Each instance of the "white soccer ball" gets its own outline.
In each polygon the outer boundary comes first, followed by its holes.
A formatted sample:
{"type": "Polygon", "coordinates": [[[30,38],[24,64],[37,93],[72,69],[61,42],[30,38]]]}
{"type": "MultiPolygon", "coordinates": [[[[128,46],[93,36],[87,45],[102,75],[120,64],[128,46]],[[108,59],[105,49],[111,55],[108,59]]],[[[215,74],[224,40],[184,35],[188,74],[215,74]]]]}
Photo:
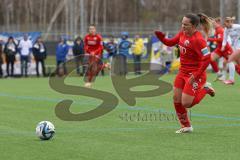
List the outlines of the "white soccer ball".
{"type": "Polygon", "coordinates": [[[39,122],[36,128],[36,135],[42,140],[48,140],[52,138],[54,136],[55,132],[55,128],[53,124],[51,122],[47,121],[42,121],[40,122],[39,122]]]}

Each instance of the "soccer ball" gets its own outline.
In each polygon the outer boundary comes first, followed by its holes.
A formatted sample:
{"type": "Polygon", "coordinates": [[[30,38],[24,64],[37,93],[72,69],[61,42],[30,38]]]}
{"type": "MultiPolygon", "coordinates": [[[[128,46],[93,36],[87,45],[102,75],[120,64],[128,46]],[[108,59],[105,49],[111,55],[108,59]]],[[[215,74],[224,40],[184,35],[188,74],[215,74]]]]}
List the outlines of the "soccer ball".
{"type": "Polygon", "coordinates": [[[55,128],[53,124],[51,122],[47,121],[42,121],[40,122],[39,122],[36,128],[36,135],[42,140],[48,140],[52,138],[54,136],[55,132],[55,128]]]}

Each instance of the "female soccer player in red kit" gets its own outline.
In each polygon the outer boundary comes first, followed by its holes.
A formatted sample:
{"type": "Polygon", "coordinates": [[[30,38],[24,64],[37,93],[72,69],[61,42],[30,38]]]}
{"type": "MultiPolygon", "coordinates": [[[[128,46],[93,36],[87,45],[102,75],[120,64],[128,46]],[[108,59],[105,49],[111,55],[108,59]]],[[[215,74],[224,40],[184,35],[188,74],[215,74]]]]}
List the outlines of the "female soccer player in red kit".
{"type": "MultiPolygon", "coordinates": [[[[209,38],[210,32],[210,27],[212,26],[208,25],[200,25],[200,27],[199,28],[202,33],[205,40],[207,40],[209,38]]],[[[218,63],[214,60],[213,59],[210,63],[210,64],[212,67],[213,71],[217,74],[217,79],[215,80],[218,80],[221,76],[222,78],[222,73],[220,71],[218,67],[218,63]]],[[[199,13],[198,15],[200,18],[201,19],[205,21],[210,24],[212,23],[212,19],[211,19],[206,15],[203,13],[199,13]]]]}
{"type": "Polygon", "coordinates": [[[156,36],[167,46],[173,46],[178,44],[180,48],[180,62],[181,66],[178,74],[175,79],[174,84],[174,97],[173,95],[175,109],[179,120],[181,125],[181,129],[177,130],[176,133],[187,133],[193,131],[187,112],[187,108],[190,108],[199,103],[204,97],[207,93],[208,94],[213,97],[215,94],[214,90],[209,86],[205,86],[206,82],[206,73],[205,71],[211,60],[209,50],[208,52],[207,43],[200,31],[197,30],[197,28],[200,23],[203,25],[210,25],[205,21],[200,19],[199,15],[191,14],[187,14],[183,17],[182,24],[182,28],[178,34],[174,37],[170,39],[165,38],[165,34],[159,31],[155,32],[156,36]]]}
{"type": "MultiPolygon", "coordinates": [[[[213,41],[217,42],[217,47],[211,54],[211,60],[214,61],[215,61],[220,58],[223,57],[226,59],[224,60],[228,60],[230,56],[233,52],[233,50],[231,46],[230,46],[228,42],[226,42],[226,46],[223,51],[222,49],[221,51],[222,45],[224,34],[224,28],[218,23],[219,19],[220,18],[217,18],[212,20],[212,23],[215,29],[214,38],[208,38],[208,41],[215,42],[213,41]]],[[[226,66],[224,67],[223,72],[223,79],[225,84],[234,84],[235,67],[233,62],[229,62],[229,80],[225,80],[226,76],[227,69],[226,66]]]]}
{"type": "Polygon", "coordinates": [[[86,75],[87,75],[87,82],[85,83],[85,87],[91,87],[93,78],[97,75],[100,70],[103,69],[104,65],[105,64],[101,63],[101,59],[103,50],[103,41],[101,35],[96,33],[96,26],[92,24],[89,27],[89,34],[86,35],[84,39],[84,46],[85,54],[88,59],[88,67],[86,75]]]}

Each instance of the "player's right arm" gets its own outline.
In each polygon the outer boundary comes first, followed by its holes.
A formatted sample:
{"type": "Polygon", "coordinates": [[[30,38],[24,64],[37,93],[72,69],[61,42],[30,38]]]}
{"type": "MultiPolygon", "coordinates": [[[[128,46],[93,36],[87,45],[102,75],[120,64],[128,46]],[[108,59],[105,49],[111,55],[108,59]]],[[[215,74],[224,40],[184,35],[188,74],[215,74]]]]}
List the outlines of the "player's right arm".
{"type": "Polygon", "coordinates": [[[176,35],[174,36],[176,37],[171,38],[167,39],[169,38],[165,38],[165,34],[164,33],[159,31],[155,31],[155,34],[160,41],[166,45],[171,47],[172,46],[173,46],[179,43],[180,35],[181,32],[180,32],[176,35]]]}
{"type": "Polygon", "coordinates": [[[223,42],[223,34],[224,36],[223,31],[219,30],[215,31],[217,32],[216,35],[216,37],[212,38],[208,38],[207,40],[211,42],[217,42],[219,43],[223,42]]]}
{"type": "Polygon", "coordinates": [[[101,55],[103,51],[104,47],[103,44],[103,40],[101,35],[97,35],[98,41],[97,45],[98,47],[94,52],[95,55],[101,55]]]}
{"type": "Polygon", "coordinates": [[[201,63],[199,68],[197,72],[193,73],[193,76],[194,80],[198,80],[201,76],[203,73],[207,68],[211,61],[211,54],[208,49],[207,43],[203,38],[198,38],[195,42],[194,44],[194,48],[196,52],[199,56],[200,58],[201,56],[201,63]]]}

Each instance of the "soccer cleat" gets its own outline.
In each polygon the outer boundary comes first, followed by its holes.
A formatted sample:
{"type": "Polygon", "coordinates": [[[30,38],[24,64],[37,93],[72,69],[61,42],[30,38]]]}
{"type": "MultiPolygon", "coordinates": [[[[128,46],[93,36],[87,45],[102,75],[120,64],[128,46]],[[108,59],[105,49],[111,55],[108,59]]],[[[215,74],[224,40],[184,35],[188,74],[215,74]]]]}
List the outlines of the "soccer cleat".
{"type": "Polygon", "coordinates": [[[234,85],[235,82],[232,80],[226,80],[222,82],[225,84],[228,85],[234,85]]]}
{"type": "Polygon", "coordinates": [[[227,79],[225,78],[227,77],[223,76],[217,79],[220,81],[225,81],[227,79]]]}
{"type": "Polygon", "coordinates": [[[235,65],[235,69],[238,74],[240,75],[240,65],[235,65]]]}
{"type": "Polygon", "coordinates": [[[211,96],[212,97],[216,96],[215,95],[215,91],[212,86],[211,83],[207,82],[204,87],[205,91],[206,89],[207,94],[211,96]]]}
{"type": "Polygon", "coordinates": [[[92,86],[93,85],[89,82],[87,82],[87,84],[86,82],[84,86],[88,88],[91,88],[92,86]]]}
{"type": "Polygon", "coordinates": [[[223,81],[223,74],[221,73],[217,73],[217,76],[215,80],[214,81],[214,82],[219,81],[223,81]]]}
{"type": "Polygon", "coordinates": [[[104,69],[105,68],[111,69],[111,65],[109,63],[105,63],[104,65],[104,69]]]}
{"type": "Polygon", "coordinates": [[[193,132],[193,130],[192,126],[190,127],[184,127],[176,131],[175,133],[179,134],[182,133],[189,133],[193,132]]]}

